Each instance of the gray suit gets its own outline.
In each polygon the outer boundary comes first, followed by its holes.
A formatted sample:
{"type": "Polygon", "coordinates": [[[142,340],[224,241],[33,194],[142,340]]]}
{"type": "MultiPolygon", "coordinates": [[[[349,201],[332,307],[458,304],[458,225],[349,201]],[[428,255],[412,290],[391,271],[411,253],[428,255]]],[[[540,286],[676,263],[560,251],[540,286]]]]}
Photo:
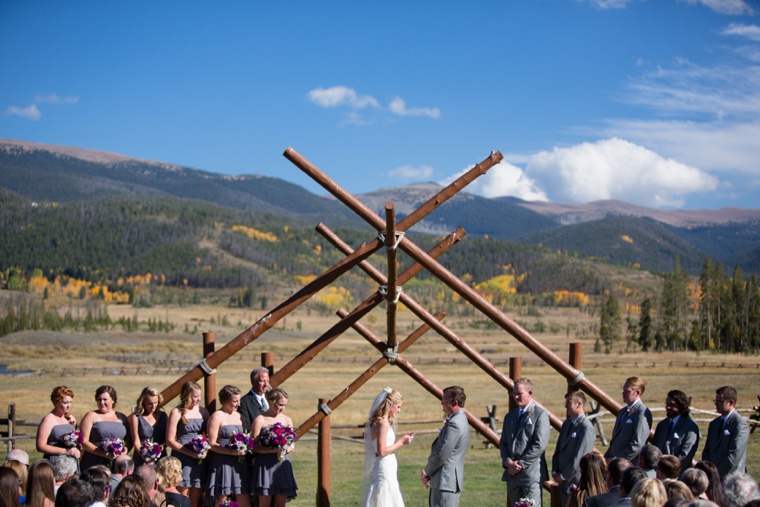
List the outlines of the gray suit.
{"type": "Polygon", "coordinates": [[[502,463],[509,461],[517,461],[524,470],[511,477],[505,470],[502,480],[507,482],[507,489],[509,500],[513,506],[520,498],[532,498],[537,506],[541,506],[541,470],[545,451],[548,445],[550,432],[550,423],[548,413],[533,401],[531,401],[522,420],[518,425],[518,417],[519,409],[512,410],[505,417],[500,440],[500,452],[502,463]]]}
{"type": "Polygon", "coordinates": [[[582,413],[574,425],[570,418],[563,423],[552,459],[552,474],[558,473],[562,475],[564,482],[559,486],[561,506],[565,506],[569,497],[568,490],[572,485],[577,485],[580,479],[580,458],[593,449],[596,436],[593,426],[582,413]]]}
{"type": "Polygon", "coordinates": [[[730,415],[724,429],[722,417],[718,417],[709,423],[707,439],[702,455],[702,460],[710,461],[715,464],[722,479],[734,471],[745,472],[746,466],[746,453],[749,435],[749,429],[747,421],[734,410],[730,415]]]}
{"type": "Polygon", "coordinates": [[[627,406],[623,408],[618,412],[610,443],[604,457],[609,460],[613,458],[624,458],[636,464],[638,455],[641,449],[646,443],[649,436],[651,420],[651,413],[640,399],[632,408],[629,413],[627,406]]]}
{"type": "Polygon", "coordinates": [[[463,488],[464,472],[464,460],[469,441],[469,428],[465,410],[461,409],[452,414],[447,420],[433,444],[424,472],[430,479],[430,485],[429,506],[434,507],[456,507],[459,503],[459,497],[463,488]]]}
{"type": "Polygon", "coordinates": [[[659,448],[663,454],[668,454],[677,457],[681,462],[681,472],[692,467],[692,462],[697,450],[700,439],[699,428],[692,418],[687,414],[683,414],[679,418],[672,433],[669,432],[670,418],[663,419],[657,426],[651,444],[659,448]]]}

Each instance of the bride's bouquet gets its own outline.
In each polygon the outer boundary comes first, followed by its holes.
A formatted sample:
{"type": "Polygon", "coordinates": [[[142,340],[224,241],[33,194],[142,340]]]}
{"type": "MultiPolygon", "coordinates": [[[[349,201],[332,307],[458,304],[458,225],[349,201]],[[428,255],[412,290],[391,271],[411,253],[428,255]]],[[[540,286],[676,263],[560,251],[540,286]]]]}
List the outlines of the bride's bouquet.
{"type": "Polygon", "coordinates": [[[66,449],[75,447],[80,448],[83,442],[83,437],[80,431],[76,430],[73,430],[62,435],[60,441],[66,449]]]}
{"type": "Polygon", "coordinates": [[[188,445],[197,455],[199,459],[199,464],[201,464],[203,458],[207,452],[211,447],[207,440],[206,436],[202,434],[192,438],[192,439],[188,445]]]}
{"type": "Polygon", "coordinates": [[[240,505],[236,502],[232,500],[223,500],[219,505],[219,507],[240,507],[240,505]]]}
{"type": "Polygon", "coordinates": [[[159,443],[153,442],[152,438],[142,442],[141,446],[140,453],[143,459],[146,463],[150,464],[156,461],[161,457],[164,448],[159,443]]]}
{"type": "Polygon", "coordinates": [[[127,450],[122,439],[116,438],[107,438],[103,443],[101,447],[107,453],[111,454],[115,457],[127,452],[127,450]]]}
{"type": "Polygon", "coordinates": [[[515,507],[535,507],[535,503],[534,500],[527,498],[522,498],[515,502],[515,507]]]}
{"type": "MultiPolygon", "coordinates": [[[[226,446],[237,451],[244,451],[247,453],[252,453],[255,446],[255,440],[251,437],[249,433],[241,432],[237,432],[230,436],[229,441],[226,446]]],[[[241,456],[238,460],[241,462],[245,459],[241,456]]]]}
{"type": "Polygon", "coordinates": [[[286,447],[293,444],[296,439],[296,434],[292,427],[283,425],[279,422],[263,428],[258,438],[258,444],[271,449],[279,449],[278,460],[284,460],[286,447]]]}

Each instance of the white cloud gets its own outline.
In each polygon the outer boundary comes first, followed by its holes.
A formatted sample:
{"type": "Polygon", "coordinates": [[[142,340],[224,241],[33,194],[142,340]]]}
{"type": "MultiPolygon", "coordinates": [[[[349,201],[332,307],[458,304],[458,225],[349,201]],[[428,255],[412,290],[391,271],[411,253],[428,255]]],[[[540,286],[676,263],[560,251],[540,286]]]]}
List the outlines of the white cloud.
{"type": "Polygon", "coordinates": [[[388,175],[391,177],[408,180],[429,180],[433,174],[433,169],[431,166],[423,165],[418,167],[414,167],[409,165],[404,165],[389,171],[388,175]]]}
{"type": "Polygon", "coordinates": [[[617,199],[642,205],[658,207],[679,207],[684,205],[684,196],[691,193],[716,190],[720,186],[718,179],[699,169],[661,156],[643,147],[618,138],[614,138],[591,143],[585,143],[569,148],[555,148],[550,152],[537,153],[527,166],[526,174],[543,186],[553,201],[589,202],[598,200],[617,199]]]}
{"type": "Polygon", "coordinates": [[[425,116],[436,119],[440,118],[440,112],[439,108],[407,108],[404,100],[399,97],[396,97],[390,102],[389,107],[390,111],[400,116],[425,116]]]}
{"type": "Polygon", "coordinates": [[[309,91],[307,95],[310,101],[322,107],[329,108],[344,105],[354,109],[362,109],[370,106],[376,108],[380,107],[379,103],[374,97],[366,95],[360,95],[353,89],[342,86],[336,86],[329,88],[319,88],[309,91]]]}
{"type": "Polygon", "coordinates": [[[6,116],[17,116],[28,119],[34,121],[38,121],[41,117],[41,113],[35,104],[33,104],[25,108],[13,106],[8,107],[5,113],[6,116]]]}
{"type": "Polygon", "coordinates": [[[752,14],[753,12],[752,8],[743,0],[682,0],[691,5],[702,5],[720,14],[733,15],[752,14]]]}
{"type": "Polygon", "coordinates": [[[43,95],[38,95],[35,99],[36,103],[57,104],[75,104],[79,102],[79,97],[61,97],[54,93],[43,95]]]}
{"type": "MultiPolygon", "coordinates": [[[[466,191],[478,195],[489,198],[508,196],[516,197],[528,201],[548,201],[547,195],[520,168],[503,161],[490,169],[485,175],[475,180],[466,187],[466,191]]],[[[471,166],[439,183],[446,186],[472,168],[471,166]]]]}
{"type": "Polygon", "coordinates": [[[628,4],[632,3],[636,0],[587,0],[590,4],[598,9],[604,10],[611,9],[621,9],[626,8],[628,4]]]}
{"type": "Polygon", "coordinates": [[[720,31],[721,35],[737,36],[744,37],[750,40],[760,42],[760,26],[756,25],[747,25],[740,23],[731,23],[720,31]]]}

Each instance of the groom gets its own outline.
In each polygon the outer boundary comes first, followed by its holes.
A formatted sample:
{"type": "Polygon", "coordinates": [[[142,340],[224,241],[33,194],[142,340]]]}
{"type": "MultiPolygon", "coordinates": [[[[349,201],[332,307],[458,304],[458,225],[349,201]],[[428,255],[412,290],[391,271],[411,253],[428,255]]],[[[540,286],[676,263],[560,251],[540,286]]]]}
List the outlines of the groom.
{"type": "Polygon", "coordinates": [[[429,489],[429,507],[457,507],[463,486],[464,472],[464,459],[469,440],[469,431],[467,418],[464,409],[466,397],[463,387],[452,386],[443,390],[441,403],[447,419],[437,439],[434,441],[428,461],[421,475],[422,484],[429,489]]]}

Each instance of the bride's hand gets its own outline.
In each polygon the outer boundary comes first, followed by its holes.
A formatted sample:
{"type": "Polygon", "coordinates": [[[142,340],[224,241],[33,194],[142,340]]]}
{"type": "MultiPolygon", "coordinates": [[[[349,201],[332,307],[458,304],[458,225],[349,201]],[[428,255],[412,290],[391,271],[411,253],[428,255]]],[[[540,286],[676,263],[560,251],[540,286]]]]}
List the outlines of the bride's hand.
{"type": "Polygon", "coordinates": [[[414,432],[410,432],[403,437],[403,445],[407,445],[411,443],[413,440],[415,436],[415,434],[414,432]]]}

